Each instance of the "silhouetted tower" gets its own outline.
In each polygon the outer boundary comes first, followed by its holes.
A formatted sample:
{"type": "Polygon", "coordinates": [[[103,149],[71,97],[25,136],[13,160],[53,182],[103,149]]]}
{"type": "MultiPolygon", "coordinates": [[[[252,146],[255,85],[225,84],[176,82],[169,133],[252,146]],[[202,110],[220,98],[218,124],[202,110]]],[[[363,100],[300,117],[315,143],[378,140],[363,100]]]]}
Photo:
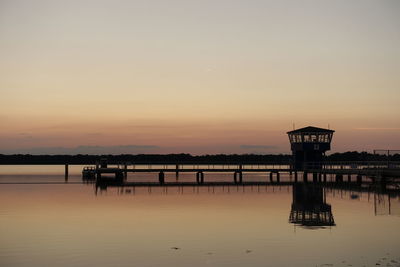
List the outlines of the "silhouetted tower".
{"type": "Polygon", "coordinates": [[[335,224],[331,208],[331,205],[326,203],[326,196],[323,187],[315,185],[301,183],[299,184],[293,184],[293,196],[291,210],[289,218],[289,222],[296,225],[300,225],[304,227],[316,227],[335,226],[335,224]]]}
{"type": "Polygon", "coordinates": [[[326,151],[330,150],[330,146],[334,131],[329,129],[318,128],[316,127],[309,126],[307,127],[287,132],[291,144],[291,148],[293,156],[293,168],[297,170],[303,170],[309,167],[315,169],[321,168],[321,163],[324,155],[326,151]],[[310,165],[306,163],[313,163],[312,166],[308,166],[310,165]]]}

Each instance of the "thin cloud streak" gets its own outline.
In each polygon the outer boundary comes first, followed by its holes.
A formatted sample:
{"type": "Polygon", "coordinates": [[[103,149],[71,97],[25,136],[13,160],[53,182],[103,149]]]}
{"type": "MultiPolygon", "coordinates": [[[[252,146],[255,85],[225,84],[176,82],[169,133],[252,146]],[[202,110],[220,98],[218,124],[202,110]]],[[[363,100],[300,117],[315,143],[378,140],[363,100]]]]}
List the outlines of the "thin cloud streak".
{"type": "Polygon", "coordinates": [[[241,145],[240,148],[241,150],[251,154],[271,154],[276,153],[279,149],[279,147],[278,146],[270,145],[241,145]]]}
{"type": "Polygon", "coordinates": [[[364,130],[368,131],[373,130],[371,131],[375,130],[380,131],[392,130],[396,130],[394,131],[400,130],[400,127],[362,127],[358,128],[353,128],[356,130],[364,130]]]}
{"type": "Polygon", "coordinates": [[[270,150],[274,150],[278,148],[277,146],[269,145],[241,145],[240,148],[243,149],[248,149],[253,150],[253,149],[270,150]]]}

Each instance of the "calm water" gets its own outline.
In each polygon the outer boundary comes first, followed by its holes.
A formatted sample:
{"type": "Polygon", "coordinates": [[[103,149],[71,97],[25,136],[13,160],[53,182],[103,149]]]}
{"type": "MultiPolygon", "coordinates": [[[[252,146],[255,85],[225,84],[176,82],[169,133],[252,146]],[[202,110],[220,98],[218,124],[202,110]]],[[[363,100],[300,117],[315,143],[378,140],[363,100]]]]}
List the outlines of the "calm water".
{"type": "MultiPolygon", "coordinates": [[[[79,184],[81,165],[71,168],[69,183],[64,183],[63,166],[21,166],[16,167],[0,166],[0,266],[212,266],[378,266],[400,266],[400,199],[397,193],[355,192],[347,190],[304,186],[203,187],[139,188],[108,188],[95,194],[94,184],[79,184]],[[297,211],[307,214],[311,208],[313,216],[309,220],[295,223],[290,220],[297,211]],[[322,215],[323,211],[331,216],[330,226],[322,215]],[[25,184],[32,182],[51,182],[60,184],[25,184]]],[[[156,175],[136,174],[128,178],[135,180],[157,179],[156,175]]],[[[214,180],[232,179],[229,175],[206,174],[214,180]]],[[[245,179],[254,180],[267,178],[260,175],[245,175],[245,179]]],[[[186,174],[179,179],[194,179],[193,174],[186,174]]]]}

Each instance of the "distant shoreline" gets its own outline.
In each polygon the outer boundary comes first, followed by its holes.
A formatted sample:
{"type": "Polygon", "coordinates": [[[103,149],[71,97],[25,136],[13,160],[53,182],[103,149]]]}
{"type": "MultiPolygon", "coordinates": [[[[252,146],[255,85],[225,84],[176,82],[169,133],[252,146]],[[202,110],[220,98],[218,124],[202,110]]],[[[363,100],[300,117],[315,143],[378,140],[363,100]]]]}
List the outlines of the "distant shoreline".
{"type": "MultiPolygon", "coordinates": [[[[283,164],[289,164],[292,158],[292,154],[267,155],[245,154],[233,154],[201,155],[195,156],[188,154],[146,154],[130,155],[126,154],[118,155],[20,155],[6,155],[0,154],[0,165],[26,164],[33,165],[37,164],[40,165],[46,164],[50,165],[65,164],[71,164],[75,165],[86,164],[94,164],[102,158],[106,158],[110,164],[116,164],[124,162],[138,164],[264,164],[268,163],[283,164]]],[[[391,155],[389,156],[364,152],[346,152],[342,153],[335,153],[325,157],[325,161],[381,161],[385,160],[396,161],[400,161],[400,154],[391,155]]]]}

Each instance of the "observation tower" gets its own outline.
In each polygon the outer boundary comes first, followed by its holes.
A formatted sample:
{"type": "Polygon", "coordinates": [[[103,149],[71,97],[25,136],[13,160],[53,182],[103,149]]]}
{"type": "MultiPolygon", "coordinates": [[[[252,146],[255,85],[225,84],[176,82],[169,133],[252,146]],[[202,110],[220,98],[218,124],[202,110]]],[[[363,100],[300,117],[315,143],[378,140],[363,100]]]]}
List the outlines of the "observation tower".
{"type": "Polygon", "coordinates": [[[314,169],[320,169],[322,166],[322,161],[326,151],[330,150],[334,130],[319,128],[318,127],[308,126],[309,127],[302,128],[287,132],[290,141],[293,158],[293,164],[292,168],[296,170],[304,170],[309,168],[314,169]]]}

